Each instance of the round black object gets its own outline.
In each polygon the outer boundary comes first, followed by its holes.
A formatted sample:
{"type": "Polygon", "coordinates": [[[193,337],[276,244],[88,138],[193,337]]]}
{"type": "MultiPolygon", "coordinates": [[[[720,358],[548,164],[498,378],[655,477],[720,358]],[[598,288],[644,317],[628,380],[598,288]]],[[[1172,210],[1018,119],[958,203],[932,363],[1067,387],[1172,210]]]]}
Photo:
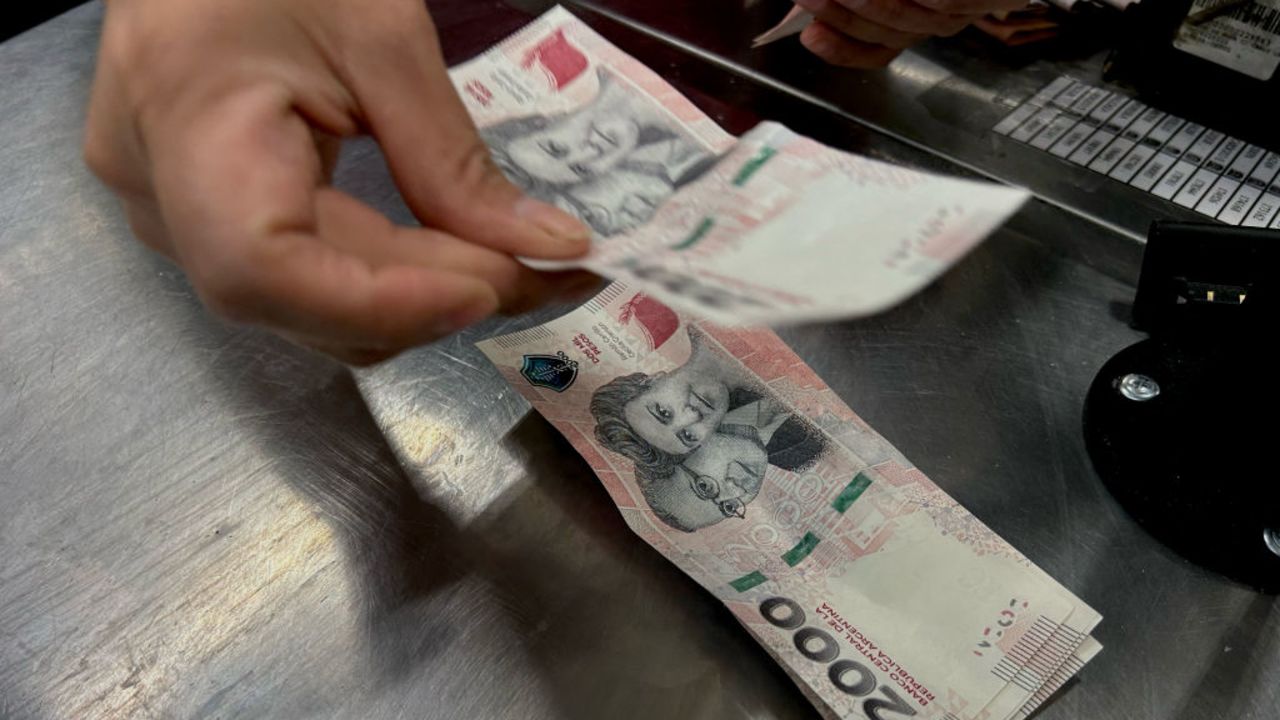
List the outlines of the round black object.
{"type": "Polygon", "coordinates": [[[1131,346],[1108,361],[1095,378],[1085,401],[1084,432],[1088,451],[1098,474],[1115,498],[1150,534],[1188,559],[1263,592],[1280,593],[1280,476],[1276,457],[1280,444],[1274,356],[1253,344],[1248,350],[1183,339],[1176,341],[1150,339],[1131,346]]]}

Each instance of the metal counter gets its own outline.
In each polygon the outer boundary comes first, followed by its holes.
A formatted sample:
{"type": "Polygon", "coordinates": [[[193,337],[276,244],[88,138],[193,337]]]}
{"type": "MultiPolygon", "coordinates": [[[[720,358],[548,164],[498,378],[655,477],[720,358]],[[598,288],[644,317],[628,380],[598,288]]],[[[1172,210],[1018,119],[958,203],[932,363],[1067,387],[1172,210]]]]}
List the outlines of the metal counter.
{"type": "MultiPolygon", "coordinates": [[[[488,718],[815,718],[816,711],[719,603],[630,533],[584,461],[490,369],[471,342],[566,311],[491,322],[358,375],[260,332],[217,322],[204,312],[178,270],[131,240],[116,204],[81,166],[79,137],[101,10],[95,3],[0,44],[0,719],[341,717],[488,718]]],[[[1280,717],[1280,616],[1276,602],[1189,565],[1150,539],[1116,505],[1091,470],[1080,431],[1081,402],[1093,374],[1109,356],[1139,338],[1123,321],[1141,251],[1123,222],[1106,224],[1048,192],[931,288],[889,313],[868,320],[785,329],[783,336],[845,400],[956,499],[1106,617],[1096,635],[1108,647],[1039,717],[1045,720],[1196,720],[1280,717]]],[[[794,64],[737,72],[716,49],[762,28],[776,8],[708,2],[701,7],[740,14],[707,26],[682,25],[686,40],[707,36],[700,56],[597,14],[587,15],[605,35],[662,71],[732,131],[771,116],[838,146],[934,170],[992,174],[1044,172],[1009,155],[1010,171],[977,166],[901,131],[886,135],[837,96],[827,106],[792,90],[786,72],[839,87],[884,88],[885,107],[909,107],[894,79],[929,63],[926,91],[960,82],[938,61],[953,45],[930,46],[877,73],[843,73],[794,64]]],[[[432,2],[453,61],[472,54],[522,24],[526,16],[495,0],[432,2]]],[[[403,221],[409,218],[371,144],[347,147],[337,182],[403,221]]],[[[1034,92],[1035,82],[1000,76],[990,82],[1034,92]]]]}

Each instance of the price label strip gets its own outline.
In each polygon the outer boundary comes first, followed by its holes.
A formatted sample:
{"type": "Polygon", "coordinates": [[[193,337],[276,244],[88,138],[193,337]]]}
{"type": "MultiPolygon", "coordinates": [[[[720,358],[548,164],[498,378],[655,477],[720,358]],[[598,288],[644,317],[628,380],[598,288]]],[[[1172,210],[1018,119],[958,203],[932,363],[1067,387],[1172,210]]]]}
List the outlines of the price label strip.
{"type": "Polygon", "coordinates": [[[993,128],[995,132],[1230,225],[1280,228],[1280,154],[1153,108],[1137,100],[1063,76],[1056,79],[1013,110],[993,128]]]}

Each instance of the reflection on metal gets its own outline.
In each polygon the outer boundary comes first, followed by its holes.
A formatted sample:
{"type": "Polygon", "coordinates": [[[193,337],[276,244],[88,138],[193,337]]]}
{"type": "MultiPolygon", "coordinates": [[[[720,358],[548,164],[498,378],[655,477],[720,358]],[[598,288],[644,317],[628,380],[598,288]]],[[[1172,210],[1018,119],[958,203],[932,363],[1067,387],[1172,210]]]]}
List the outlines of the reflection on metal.
{"type": "Polygon", "coordinates": [[[1265,528],[1263,534],[1263,539],[1266,546],[1275,555],[1280,556],[1280,532],[1271,528],[1265,528]]]}
{"type": "Polygon", "coordinates": [[[1130,373],[1123,376],[1118,382],[1119,391],[1127,399],[1140,402],[1148,401],[1159,395],[1160,388],[1157,382],[1148,376],[1136,373],[1130,373]]]}

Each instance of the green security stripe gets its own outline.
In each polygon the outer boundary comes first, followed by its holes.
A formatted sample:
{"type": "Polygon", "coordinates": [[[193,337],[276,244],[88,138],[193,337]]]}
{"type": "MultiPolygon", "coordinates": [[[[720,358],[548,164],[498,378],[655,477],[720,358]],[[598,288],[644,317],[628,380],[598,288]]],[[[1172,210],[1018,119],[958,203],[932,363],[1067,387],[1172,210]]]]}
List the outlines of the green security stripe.
{"type": "Polygon", "coordinates": [[[694,245],[698,242],[710,231],[714,224],[714,220],[709,217],[703,219],[700,223],[687,238],[672,247],[673,250],[685,250],[694,245]]]}
{"type": "Polygon", "coordinates": [[[864,474],[860,472],[855,477],[840,493],[832,502],[832,506],[835,511],[842,514],[856,501],[871,484],[871,480],[864,474]]]}
{"type": "Polygon", "coordinates": [[[754,571],[729,583],[738,592],[743,592],[759,585],[767,581],[767,578],[759,571],[754,571]]]}
{"type": "Polygon", "coordinates": [[[777,151],[775,148],[766,146],[761,149],[758,153],[744,164],[732,181],[733,185],[740,187],[744,185],[750,177],[756,173],[769,159],[775,155],[777,151]]]}
{"type": "Polygon", "coordinates": [[[812,532],[808,532],[793,548],[781,556],[788,566],[794,567],[808,556],[813,550],[819,542],[819,538],[812,532]]]}

